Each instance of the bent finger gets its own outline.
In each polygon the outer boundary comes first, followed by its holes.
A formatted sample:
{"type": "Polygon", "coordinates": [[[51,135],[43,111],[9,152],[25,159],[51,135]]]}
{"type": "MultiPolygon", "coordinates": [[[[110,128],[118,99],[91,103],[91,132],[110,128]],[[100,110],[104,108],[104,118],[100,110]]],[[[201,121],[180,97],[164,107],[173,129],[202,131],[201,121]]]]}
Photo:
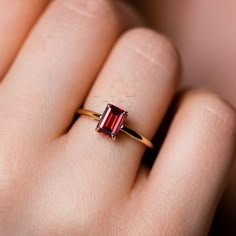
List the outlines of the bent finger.
{"type": "Polygon", "coordinates": [[[208,232],[215,210],[227,181],[230,170],[234,160],[236,137],[236,120],[235,111],[219,98],[217,96],[201,92],[190,92],[185,95],[181,103],[162,149],[150,174],[146,190],[146,208],[149,216],[153,221],[159,219],[161,232],[165,231],[169,235],[202,235],[208,232]]]}

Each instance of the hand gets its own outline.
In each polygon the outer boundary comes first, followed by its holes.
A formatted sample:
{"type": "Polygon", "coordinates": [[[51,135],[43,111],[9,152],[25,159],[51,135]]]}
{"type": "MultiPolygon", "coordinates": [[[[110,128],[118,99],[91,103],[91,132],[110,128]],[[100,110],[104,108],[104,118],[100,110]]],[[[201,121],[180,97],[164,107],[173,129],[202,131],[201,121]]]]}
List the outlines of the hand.
{"type": "MultiPolygon", "coordinates": [[[[140,0],[129,0],[133,3],[138,6],[139,10],[145,15],[145,19],[153,26],[170,37],[175,43],[181,55],[183,68],[182,81],[181,86],[192,85],[190,86],[206,87],[216,91],[229,101],[236,107],[236,83],[235,76],[236,72],[235,59],[235,48],[236,33],[234,23],[236,20],[235,10],[236,6],[236,1],[232,0],[215,2],[207,0],[200,1],[196,0],[186,3],[185,1],[151,0],[144,1],[140,0]]],[[[236,165],[234,165],[230,181],[225,192],[222,202],[218,212],[215,224],[217,233],[221,230],[223,235],[232,234],[236,235],[236,165]],[[225,231],[229,229],[229,234],[225,231]]]]}
{"type": "Polygon", "coordinates": [[[178,80],[179,65],[177,53],[169,41],[164,36],[145,28],[138,28],[126,31],[128,27],[138,23],[134,13],[125,5],[110,3],[106,1],[54,0],[44,12],[47,2],[25,1],[30,8],[16,8],[17,14],[12,14],[14,5],[3,4],[0,9],[4,13],[11,12],[5,27],[0,28],[3,42],[0,51],[4,49],[0,90],[0,236],[86,235],[207,235],[214,212],[227,181],[228,173],[232,165],[236,132],[235,111],[215,95],[204,92],[186,92],[181,98],[174,118],[167,136],[156,161],[150,170],[140,163],[145,149],[143,145],[121,134],[115,143],[93,131],[97,123],[82,116],[73,123],[75,112],[83,103],[85,108],[102,112],[107,103],[111,102],[129,111],[129,126],[151,138],[156,132],[174,95],[178,80]],[[18,52],[23,39],[40,14],[39,20],[18,52]],[[27,15],[28,19],[22,22],[22,15],[27,15]],[[14,38],[14,42],[9,42],[9,34],[14,38]],[[6,27],[10,33],[4,34],[6,27]]]}
{"type": "Polygon", "coordinates": [[[235,60],[235,49],[236,33],[234,23],[236,20],[235,8],[236,10],[236,1],[233,0],[214,2],[210,0],[194,0],[190,2],[165,0],[128,0],[135,4],[145,17],[145,20],[156,29],[169,36],[172,41],[174,41],[181,55],[183,67],[182,82],[182,86],[190,85],[193,86],[205,87],[215,91],[224,97],[236,107],[236,82],[235,77],[236,71],[235,60]]]}

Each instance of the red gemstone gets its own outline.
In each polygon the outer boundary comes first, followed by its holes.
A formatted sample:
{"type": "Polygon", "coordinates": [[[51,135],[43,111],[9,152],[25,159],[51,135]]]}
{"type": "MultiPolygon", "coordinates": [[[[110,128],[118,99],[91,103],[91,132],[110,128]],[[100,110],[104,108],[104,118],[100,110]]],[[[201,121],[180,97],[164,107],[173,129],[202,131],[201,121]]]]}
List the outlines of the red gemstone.
{"type": "Polygon", "coordinates": [[[125,119],[127,116],[127,112],[113,105],[109,104],[108,104],[104,112],[101,117],[96,129],[97,131],[106,135],[107,135],[112,138],[115,139],[123,124],[125,119]]]}

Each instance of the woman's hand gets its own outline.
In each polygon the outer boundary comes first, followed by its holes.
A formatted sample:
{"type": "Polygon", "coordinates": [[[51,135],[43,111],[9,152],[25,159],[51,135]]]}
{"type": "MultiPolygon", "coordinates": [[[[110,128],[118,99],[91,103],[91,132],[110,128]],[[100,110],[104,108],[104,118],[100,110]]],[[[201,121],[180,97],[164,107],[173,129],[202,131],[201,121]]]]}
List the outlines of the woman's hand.
{"type": "Polygon", "coordinates": [[[110,3],[104,0],[54,0],[44,12],[47,1],[24,1],[28,8],[18,6],[16,0],[14,4],[1,3],[2,13],[13,12],[14,6],[17,14],[7,15],[7,21],[0,17],[0,23],[5,26],[0,28],[1,38],[0,48],[2,52],[0,98],[0,235],[8,236],[81,235],[201,235],[207,234],[217,205],[226,183],[233,160],[236,131],[235,111],[216,96],[205,92],[187,91],[179,101],[176,113],[158,157],[150,171],[140,163],[146,147],[122,134],[114,142],[96,133],[94,121],[81,117],[74,123],[73,118],[78,108],[83,104],[85,108],[102,112],[107,103],[113,103],[129,111],[129,126],[151,138],[156,132],[175,93],[179,75],[179,63],[177,54],[173,46],[164,36],[145,28],[128,29],[135,25],[139,25],[138,18],[126,5],[110,3]],[[21,49],[17,52],[24,38],[39,15],[41,15],[21,49]]]}
{"type": "MultiPolygon", "coordinates": [[[[236,1],[232,0],[224,1],[198,0],[189,1],[153,0],[128,0],[139,7],[138,8],[145,16],[145,20],[151,24],[155,28],[167,35],[175,42],[181,56],[183,69],[181,86],[193,86],[210,88],[220,94],[229,101],[236,107],[236,81],[235,77],[236,71],[235,57],[236,45],[236,35],[235,26],[236,16],[235,12],[236,6],[236,1]]],[[[213,229],[213,236],[215,230],[219,235],[219,230],[224,235],[232,234],[236,236],[236,165],[234,165],[230,181],[221,202],[213,229]]]]}

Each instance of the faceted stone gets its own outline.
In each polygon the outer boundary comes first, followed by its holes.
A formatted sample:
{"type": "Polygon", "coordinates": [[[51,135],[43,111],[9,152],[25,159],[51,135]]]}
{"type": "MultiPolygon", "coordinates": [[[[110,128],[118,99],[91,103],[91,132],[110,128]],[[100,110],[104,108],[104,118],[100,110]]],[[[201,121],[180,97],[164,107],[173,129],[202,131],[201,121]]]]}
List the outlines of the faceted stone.
{"type": "Polygon", "coordinates": [[[98,124],[96,130],[97,131],[106,135],[113,139],[115,139],[121,128],[123,124],[125,119],[127,116],[127,112],[111,104],[108,104],[105,110],[102,115],[98,124]]]}

